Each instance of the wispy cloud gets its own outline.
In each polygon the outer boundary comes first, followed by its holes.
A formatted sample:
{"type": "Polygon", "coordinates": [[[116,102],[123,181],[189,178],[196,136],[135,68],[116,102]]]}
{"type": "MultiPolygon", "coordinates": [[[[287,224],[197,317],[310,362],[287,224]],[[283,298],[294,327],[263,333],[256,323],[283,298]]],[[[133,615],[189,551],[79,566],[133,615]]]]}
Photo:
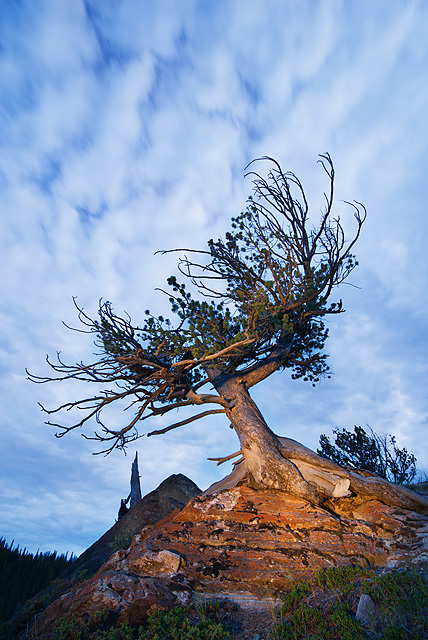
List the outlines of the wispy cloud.
{"type": "MultiPolygon", "coordinates": [[[[154,256],[154,251],[180,246],[203,247],[207,239],[225,233],[230,217],[241,210],[252,185],[241,178],[247,162],[268,153],[301,177],[318,218],[325,183],[316,155],[329,150],[337,168],[337,204],[347,229],[353,220],[340,200],[359,199],[370,212],[357,252],[361,263],[351,280],[361,288],[344,287],[341,293],[348,313],[332,321],[329,348],[335,377],[313,390],[280,374],[254,393],[273,428],[316,448],[319,435],[336,426],[370,423],[375,430],[396,433],[400,444],[415,452],[422,468],[428,468],[425,434],[428,411],[425,310],[427,305],[426,223],[428,139],[428,90],[426,86],[428,9],[424,2],[329,3],[268,1],[102,2],[73,0],[3,3],[0,31],[1,153],[0,157],[2,294],[1,299],[1,426],[4,461],[2,468],[2,534],[30,548],[81,551],[113,523],[118,505],[128,489],[130,459],[117,452],[108,458],[91,457],[91,450],[77,434],[56,441],[38,410],[37,400],[50,407],[79,393],[77,386],[34,386],[25,380],[24,368],[44,374],[44,356],[59,349],[69,361],[92,357],[90,337],[67,330],[61,323],[76,324],[72,296],[93,315],[100,297],[112,300],[118,312],[129,311],[137,323],[147,307],[165,313],[169,307],[164,295],[155,291],[175,269],[175,255],[154,256]]],[[[170,473],[184,472],[203,488],[223,474],[205,457],[226,454],[236,447],[234,435],[221,416],[162,437],[138,441],[144,490],[149,491],[170,473]]]]}

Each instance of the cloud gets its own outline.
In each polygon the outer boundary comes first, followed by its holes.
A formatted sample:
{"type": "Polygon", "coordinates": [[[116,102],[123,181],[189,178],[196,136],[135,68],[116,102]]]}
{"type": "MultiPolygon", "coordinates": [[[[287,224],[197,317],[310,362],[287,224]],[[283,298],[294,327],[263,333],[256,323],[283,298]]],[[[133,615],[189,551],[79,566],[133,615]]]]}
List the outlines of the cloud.
{"type": "MultiPolygon", "coordinates": [[[[347,313],[331,322],[328,348],[335,376],[314,389],[288,379],[286,371],[253,391],[272,427],[316,449],[319,435],[337,426],[371,423],[373,429],[397,434],[398,444],[416,452],[422,469],[428,469],[428,453],[424,439],[428,410],[424,384],[427,375],[425,325],[427,267],[423,258],[427,240],[425,168],[428,154],[426,69],[428,54],[425,35],[428,11],[423,2],[329,3],[236,0],[216,3],[195,1],[152,3],[67,1],[5,4],[2,23],[0,172],[2,223],[1,369],[2,403],[0,428],[8,456],[2,469],[4,535],[33,549],[81,551],[113,524],[120,500],[128,491],[131,456],[92,457],[88,444],[77,433],[56,441],[38,410],[37,400],[50,407],[88,391],[77,385],[31,385],[25,379],[25,367],[43,376],[45,355],[60,349],[68,361],[92,358],[91,337],[67,330],[60,322],[76,325],[72,296],[93,316],[100,298],[111,300],[119,313],[126,309],[137,323],[146,308],[167,314],[168,300],[156,290],[175,269],[176,254],[154,255],[155,251],[179,246],[203,248],[208,238],[224,235],[231,216],[241,212],[252,183],[243,179],[244,166],[252,159],[269,153],[303,180],[315,222],[323,205],[325,176],[316,162],[318,153],[330,151],[337,169],[336,203],[349,234],[353,217],[340,200],[358,199],[366,205],[370,214],[357,247],[360,264],[350,280],[361,288],[344,287],[341,292],[347,313]]],[[[138,440],[144,492],[151,490],[170,473],[184,472],[203,488],[227,472],[204,459],[236,450],[238,441],[222,416],[214,416],[162,437],[138,440]]]]}

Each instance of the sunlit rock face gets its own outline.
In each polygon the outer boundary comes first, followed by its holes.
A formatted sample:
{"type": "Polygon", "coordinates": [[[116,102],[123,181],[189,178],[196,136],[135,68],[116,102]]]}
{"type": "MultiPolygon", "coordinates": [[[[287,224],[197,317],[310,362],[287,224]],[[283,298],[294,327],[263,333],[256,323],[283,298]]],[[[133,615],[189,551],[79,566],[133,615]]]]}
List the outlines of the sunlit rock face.
{"type": "Polygon", "coordinates": [[[38,633],[45,633],[52,627],[53,621],[64,615],[73,615],[86,619],[106,608],[120,622],[140,623],[156,608],[169,608],[175,604],[189,602],[195,593],[207,593],[219,596],[250,593],[258,597],[275,594],[295,580],[299,580],[323,568],[348,565],[391,567],[428,560],[428,516],[387,506],[377,501],[359,502],[344,498],[334,506],[341,515],[277,491],[257,491],[242,486],[210,496],[193,498],[187,505],[156,524],[146,527],[134,539],[129,549],[116,552],[90,580],[80,583],[70,592],[52,604],[40,618],[37,625],[38,633]]]}

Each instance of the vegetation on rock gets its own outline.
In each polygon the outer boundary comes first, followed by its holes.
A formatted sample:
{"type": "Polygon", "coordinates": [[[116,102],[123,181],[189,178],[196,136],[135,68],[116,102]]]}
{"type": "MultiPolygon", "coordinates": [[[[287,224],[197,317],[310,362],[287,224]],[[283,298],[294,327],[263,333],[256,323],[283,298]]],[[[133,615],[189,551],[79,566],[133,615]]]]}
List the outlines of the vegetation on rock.
{"type": "Polygon", "coordinates": [[[283,605],[272,630],[271,640],[409,640],[425,640],[428,636],[428,574],[426,568],[415,569],[411,568],[379,573],[371,569],[347,567],[330,569],[317,573],[312,580],[294,585],[291,590],[283,595],[283,605]],[[362,594],[370,595],[376,605],[371,619],[364,625],[356,619],[357,605],[362,594]]]}
{"type": "Polygon", "coordinates": [[[225,640],[229,635],[222,624],[216,618],[215,613],[220,608],[214,604],[214,606],[199,608],[195,611],[191,612],[189,608],[177,606],[169,611],[155,610],[149,619],[146,625],[134,626],[122,624],[118,627],[112,626],[108,619],[108,615],[100,613],[100,620],[84,623],[75,618],[69,618],[65,617],[59,620],[52,635],[52,640],[225,640]]]}
{"type": "MultiPolygon", "coordinates": [[[[280,609],[272,609],[272,620],[271,631],[261,630],[255,621],[249,637],[258,636],[264,640],[409,640],[425,640],[428,636],[428,575],[426,567],[400,569],[395,571],[381,572],[368,568],[346,566],[318,571],[312,579],[296,583],[281,595],[280,609]],[[364,625],[356,619],[359,598],[364,594],[370,595],[376,605],[371,621],[364,625]]],[[[89,622],[84,622],[72,616],[60,618],[49,637],[53,640],[222,640],[227,638],[242,637],[241,625],[246,615],[231,609],[226,601],[215,600],[203,606],[193,607],[176,607],[169,611],[155,610],[145,625],[134,626],[127,624],[116,626],[114,621],[106,611],[100,611],[98,617],[89,622]]],[[[41,640],[38,636],[27,632],[26,636],[32,640],[41,640]]],[[[4,638],[16,638],[5,633],[4,638]]]]}

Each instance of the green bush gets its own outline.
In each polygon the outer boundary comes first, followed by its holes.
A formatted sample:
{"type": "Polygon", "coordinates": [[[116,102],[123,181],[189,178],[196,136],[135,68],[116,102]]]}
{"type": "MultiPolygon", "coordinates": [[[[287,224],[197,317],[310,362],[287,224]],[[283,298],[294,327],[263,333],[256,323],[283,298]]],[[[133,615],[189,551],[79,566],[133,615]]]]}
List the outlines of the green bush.
{"type": "Polygon", "coordinates": [[[112,626],[112,622],[108,620],[107,614],[101,613],[98,620],[86,623],[80,621],[73,617],[69,618],[65,617],[58,621],[51,640],[225,640],[228,636],[222,624],[213,619],[216,615],[218,607],[207,605],[198,609],[196,616],[192,615],[189,609],[178,606],[169,611],[156,610],[149,618],[147,624],[137,628],[124,624],[118,627],[112,626]]]}
{"type": "Polygon", "coordinates": [[[311,589],[309,583],[302,582],[296,584],[291,587],[290,591],[282,595],[282,613],[288,613],[292,611],[298,607],[303,599],[308,595],[311,589]]]}
{"type": "Polygon", "coordinates": [[[177,607],[168,612],[156,611],[149,619],[147,629],[141,629],[138,639],[141,640],[222,640],[228,636],[221,624],[214,621],[206,615],[206,610],[203,617],[199,619],[196,625],[193,624],[187,614],[189,610],[177,607]]]}
{"type": "Polygon", "coordinates": [[[354,432],[337,428],[332,431],[337,436],[333,445],[325,434],[320,435],[320,448],[316,452],[324,458],[330,459],[340,465],[360,468],[376,474],[396,484],[407,484],[412,482],[416,475],[416,457],[412,454],[408,453],[406,448],[398,449],[395,436],[389,435],[378,435],[368,426],[369,434],[360,426],[354,426],[354,432]]]}

